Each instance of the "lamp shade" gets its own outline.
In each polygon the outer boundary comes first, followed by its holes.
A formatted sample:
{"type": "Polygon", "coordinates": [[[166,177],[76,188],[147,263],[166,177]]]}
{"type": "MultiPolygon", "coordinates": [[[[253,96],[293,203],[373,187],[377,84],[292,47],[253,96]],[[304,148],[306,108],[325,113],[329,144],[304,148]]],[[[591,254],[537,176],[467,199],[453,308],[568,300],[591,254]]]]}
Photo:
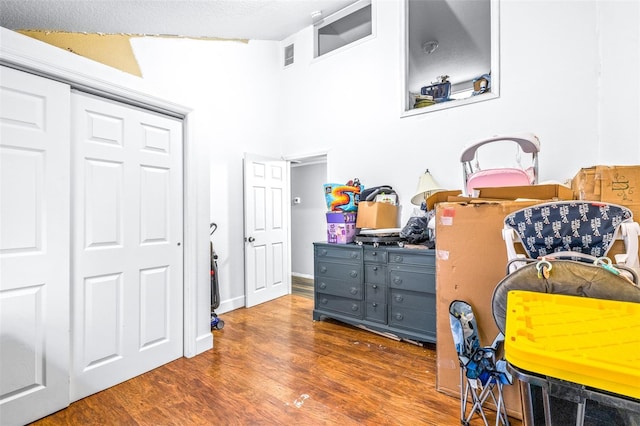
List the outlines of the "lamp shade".
{"type": "Polygon", "coordinates": [[[421,205],[425,201],[427,197],[436,192],[445,190],[437,184],[428,170],[426,170],[425,173],[420,176],[416,193],[411,199],[411,203],[415,205],[421,205]]]}

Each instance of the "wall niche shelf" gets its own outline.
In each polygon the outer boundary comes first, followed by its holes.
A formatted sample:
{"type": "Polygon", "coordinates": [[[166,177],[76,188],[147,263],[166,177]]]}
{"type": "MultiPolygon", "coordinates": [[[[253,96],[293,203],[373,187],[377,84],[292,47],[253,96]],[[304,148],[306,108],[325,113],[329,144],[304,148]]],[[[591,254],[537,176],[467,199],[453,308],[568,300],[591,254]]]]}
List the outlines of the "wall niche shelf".
{"type": "Polygon", "coordinates": [[[404,0],[402,4],[402,88],[402,118],[475,103],[498,98],[500,91],[499,48],[499,0],[456,1],[452,0],[404,0]],[[437,97],[443,94],[424,88],[431,86],[435,89],[439,88],[438,84],[444,81],[450,83],[443,100],[437,97]],[[435,94],[433,100],[426,96],[435,94]]]}

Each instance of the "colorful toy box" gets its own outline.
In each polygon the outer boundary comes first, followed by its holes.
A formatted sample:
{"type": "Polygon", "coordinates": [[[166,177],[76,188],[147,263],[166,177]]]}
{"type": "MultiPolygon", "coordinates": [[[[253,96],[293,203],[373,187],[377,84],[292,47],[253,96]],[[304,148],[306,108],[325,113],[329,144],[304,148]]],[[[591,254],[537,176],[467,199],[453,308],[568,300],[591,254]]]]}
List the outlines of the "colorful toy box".
{"type": "Polygon", "coordinates": [[[326,212],[327,224],[327,239],[328,243],[339,244],[347,244],[353,242],[356,234],[356,212],[326,212]]]}

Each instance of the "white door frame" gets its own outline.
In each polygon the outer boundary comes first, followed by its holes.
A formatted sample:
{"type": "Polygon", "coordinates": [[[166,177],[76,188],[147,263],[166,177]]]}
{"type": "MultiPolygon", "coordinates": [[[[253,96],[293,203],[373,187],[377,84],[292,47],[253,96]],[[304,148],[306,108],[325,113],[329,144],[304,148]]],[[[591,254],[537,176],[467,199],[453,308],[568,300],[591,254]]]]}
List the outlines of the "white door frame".
{"type": "Polygon", "coordinates": [[[206,145],[195,142],[191,109],[153,96],[150,88],[140,89],[145,85],[144,81],[88,59],[0,27],[0,64],[66,83],[75,88],[104,97],[183,119],[184,161],[183,165],[184,173],[184,314],[183,323],[184,331],[183,356],[192,357],[213,347],[213,336],[210,329],[209,244],[209,187],[208,164],[202,162],[209,158],[206,145]]]}

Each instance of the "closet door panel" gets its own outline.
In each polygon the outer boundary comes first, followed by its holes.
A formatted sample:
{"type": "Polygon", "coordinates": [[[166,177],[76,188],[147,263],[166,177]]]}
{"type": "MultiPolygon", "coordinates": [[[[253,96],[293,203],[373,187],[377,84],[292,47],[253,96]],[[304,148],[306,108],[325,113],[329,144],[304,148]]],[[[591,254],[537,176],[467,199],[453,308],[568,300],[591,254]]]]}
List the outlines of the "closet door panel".
{"type": "Polygon", "coordinates": [[[129,379],[182,356],[183,269],[182,262],[182,123],[178,120],[74,91],[72,95],[73,127],[72,161],[74,173],[73,200],[74,231],[73,238],[73,361],[71,381],[71,397],[73,401],[129,379]]]}
{"type": "Polygon", "coordinates": [[[0,67],[0,425],[24,424],[66,407],[69,403],[69,361],[70,357],[69,312],[69,242],[70,131],[69,127],[70,91],[69,86],[9,68],[0,67]]]}

